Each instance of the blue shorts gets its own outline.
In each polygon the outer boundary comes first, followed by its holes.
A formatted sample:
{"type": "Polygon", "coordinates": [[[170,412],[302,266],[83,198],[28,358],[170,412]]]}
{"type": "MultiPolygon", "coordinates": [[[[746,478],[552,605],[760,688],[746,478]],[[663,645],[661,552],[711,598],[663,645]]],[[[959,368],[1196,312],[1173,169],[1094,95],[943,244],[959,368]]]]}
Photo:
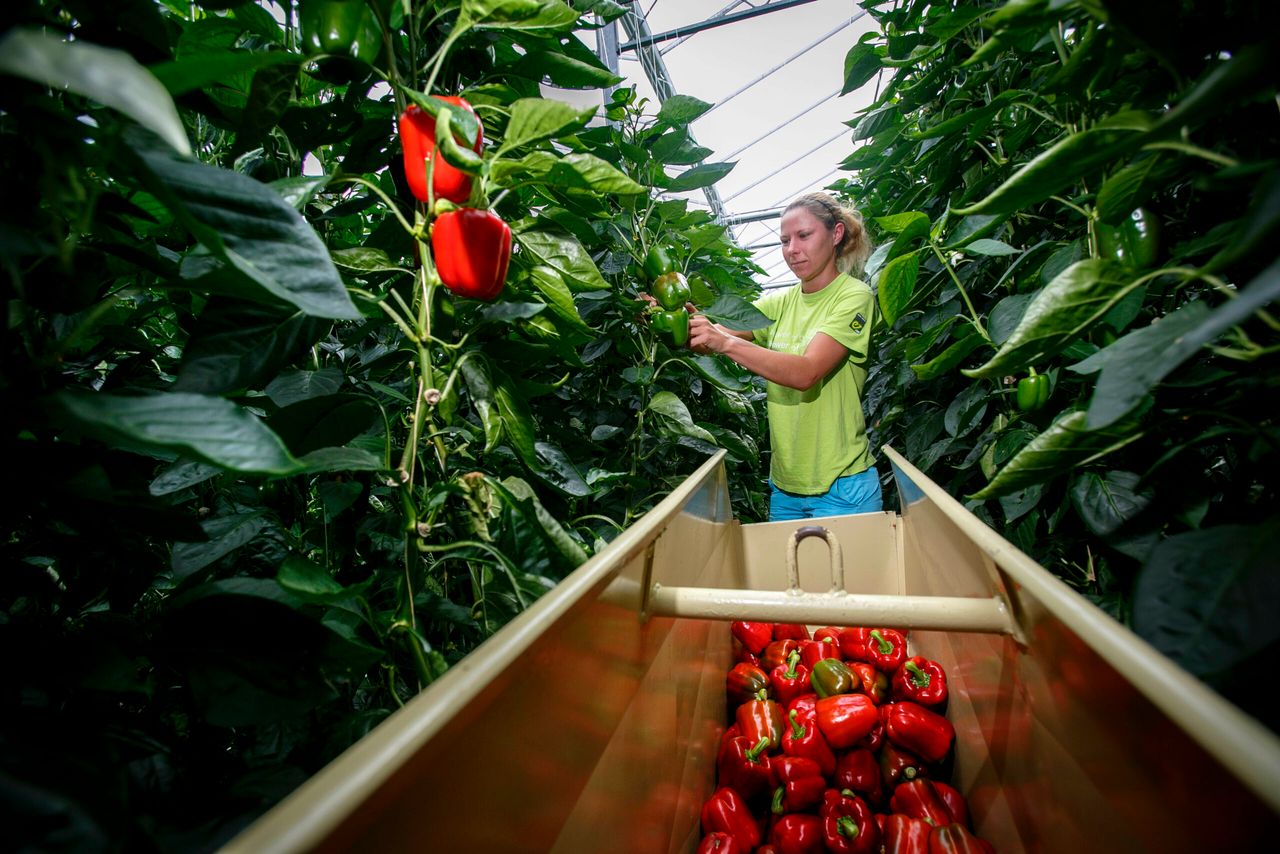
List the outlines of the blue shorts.
{"type": "Polygon", "coordinates": [[[826,492],[816,495],[800,495],[783,491],[770,481],[770,498],[769,521],[791,520],[830,516],[883,511],[882,489],[874,466],[857,474],[837,478],[826,492]]]}

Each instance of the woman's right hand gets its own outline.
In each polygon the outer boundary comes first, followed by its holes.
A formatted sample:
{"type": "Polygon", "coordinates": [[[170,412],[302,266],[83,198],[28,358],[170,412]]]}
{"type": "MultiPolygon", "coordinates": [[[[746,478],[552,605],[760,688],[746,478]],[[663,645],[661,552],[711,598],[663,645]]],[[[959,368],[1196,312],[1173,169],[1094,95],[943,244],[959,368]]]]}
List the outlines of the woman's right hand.
{"type": "Polygon", "coordinates": [[[689,328],[690,329],[688,346],[696,352],[705,353],[725,353],[736,337],[728,329],[714,322],[702,314],[695,314],[690,317],[689,328]]]}

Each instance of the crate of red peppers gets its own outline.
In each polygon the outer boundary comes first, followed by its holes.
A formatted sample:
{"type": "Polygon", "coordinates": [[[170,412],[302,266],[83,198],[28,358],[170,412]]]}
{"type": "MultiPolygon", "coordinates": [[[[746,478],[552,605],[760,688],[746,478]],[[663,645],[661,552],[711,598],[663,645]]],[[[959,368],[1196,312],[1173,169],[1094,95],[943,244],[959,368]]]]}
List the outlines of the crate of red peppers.
{"type": "Polygon", "coordinates": [[[726,676],[727,727],[718,748],[716,788],[701,808],[702,839],[697,852],[784,854],[953,854],[995,854],[992,846],[972,833],[965,797],[945,781],[956,731],[946,716],[947,675],[937,662],[908,654],[906,633],[885,627],[823,627],[811,634],[804,625],[737,621],[730,624],[736,661],[726,676]]]}

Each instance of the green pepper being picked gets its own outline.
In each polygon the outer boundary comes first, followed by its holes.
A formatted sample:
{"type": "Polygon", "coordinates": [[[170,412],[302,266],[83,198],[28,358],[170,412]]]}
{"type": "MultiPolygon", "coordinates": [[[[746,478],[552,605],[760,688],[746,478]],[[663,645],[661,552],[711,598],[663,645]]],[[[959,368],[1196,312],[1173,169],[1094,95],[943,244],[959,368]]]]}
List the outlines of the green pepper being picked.
{"type": "Polygon", "coordinates": [[[1032,368],[1029,376],[1019,380],[1016,390],[1016,400],[1019,411],[1028,412],[1039,410],[1048,402],[1051,392],[1051,384],[1050,379],[1047,375],[1039,374],[1032,368]]]}
{"type": "Polygon", "coordinates": [[[365,0],[298,0],[298,14],[301,46],[306,55],[319,58],[316,76],[337,83],[349,82],[359,71],[361,65],[367,66],[376,60],[382,45],[382,34],[377,20],[365,0]]]}
{"type": "Polygon", "coordinates": [[[653,315],[651,322],[653,326],[662,336],[669,346],[676,347],[682,347],[687,343],[689,335],[689,313],[682,307],[674,310],[662,310],[653,315]]]}
{"type": "Polygon", "coordinates": [[[677,271],[670,271],[657,276],[654,280],[652,286],[653,295],[664,309],[671,311],[684,308],[685,304],[691,299],[691,290],[685,277],[677,271]]]}
{"type": "Polygon", "coordinates": [[[676,270],[676,266],[666,248],[655,243],[647,252],[642,264],[643,269],[647,277],[651,280],[657,279],[661,276],[676,270]]]}

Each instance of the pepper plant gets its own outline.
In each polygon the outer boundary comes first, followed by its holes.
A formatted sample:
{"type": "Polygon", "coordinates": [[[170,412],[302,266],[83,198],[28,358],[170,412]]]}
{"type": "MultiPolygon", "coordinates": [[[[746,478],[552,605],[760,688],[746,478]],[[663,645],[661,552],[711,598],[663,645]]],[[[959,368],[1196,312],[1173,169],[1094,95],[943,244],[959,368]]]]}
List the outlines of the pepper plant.
{"type": "Polygon", "coordinates": [[[593,109],[542,96],[542,86],[592,90],[620,83],[575,36],[622,12],[615,3],[530,0],[131,3],[25,2],[7,7],[0,49],[0,152],[11,200],[0,214],[0,254],[8,316],[3,339],[4,448],[21,507],[6,518],[0,604],[0,652],[10,669],[0,692],[3,798],[15,847],[181,851],[216,847],[443,673],[631,522],[719,446],[730,450],[733,493],[749,519],[764,507],[755,386],[725,363],[660,344],[645,315],[639,264],[659,241],[694,285],[692,297],[722,318],[750,322],[751,263],[704,214],[654,191],[700,189],[726,172],[687,142],[687,123],[707,106],[688,99],[648,106],[621,89],[593,109]],[[408,169],[460,169],[457,198],[419,200],[408,169]],[[433,118],[432,157],[406,157],[399,119],[413,108],[433,118]],[[472,252],[490,265],[464,289],[458,252],[472,252]],[[467,221],[483,218],[485,247],[467,221]]]}
{"type": "Polygon", "coordinates": [[[1280,183],[1273,21],[1269,3],[1129,3],[1100,1],[941,2],[863,2],[881,26],[846,55],[846,92],[876,80],[876,100],[849,122],[855,144],[837,188],[866,213],[880,240],[870,264],[883,323],[866,399],[877,442],[893,445],[1008,538],[1182,665],[1275,727],[1274,705],[1260,703],[1244,674],[1277,644],[1276,491],[1280,444],[1275,407],[1280,324],[1268,306],[1280,292],[1275,244],[1280,183]]]}

